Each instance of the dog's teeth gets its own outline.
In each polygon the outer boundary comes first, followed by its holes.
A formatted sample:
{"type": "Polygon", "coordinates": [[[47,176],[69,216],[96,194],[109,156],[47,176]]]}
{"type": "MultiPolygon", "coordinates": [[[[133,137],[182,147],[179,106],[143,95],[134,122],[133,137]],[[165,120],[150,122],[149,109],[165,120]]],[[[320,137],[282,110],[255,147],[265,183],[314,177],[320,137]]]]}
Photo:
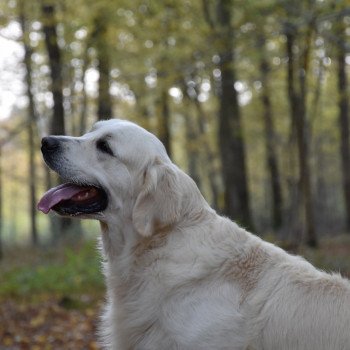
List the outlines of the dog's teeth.
{"type": "Polygon", "coordinates": [[[81,192],[72,197],[73,200],[78,201],[83,201],[85,200],[93,197],[98,193],[96,189],[94,187],[83,192],[81,192]]]}

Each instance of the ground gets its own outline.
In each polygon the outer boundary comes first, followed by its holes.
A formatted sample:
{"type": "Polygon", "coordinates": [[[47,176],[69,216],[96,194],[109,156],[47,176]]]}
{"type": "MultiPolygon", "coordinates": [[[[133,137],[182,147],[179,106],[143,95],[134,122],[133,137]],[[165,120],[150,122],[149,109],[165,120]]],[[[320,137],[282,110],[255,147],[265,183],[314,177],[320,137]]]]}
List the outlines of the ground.
{"type": "Polygon", "coordinates": [[[96,328],[105,293],[103,277],[100,271],[100,259],[95,242],[43,246],[39,248],[7,248],[3,259],[0,263],[0,350],[47,350],[61,350],[100,349],[97,343],[96,328]]]}
{"type": "Polygon", "coordinates": [[[98,311],[98,305],[81,310],[71,309],[62,306],[59,300],[52,298],[35,303],[20,302],[12,300],[6,300],[0,304],[0,349],[17,350],[27,349],[34,350],[69,349],[73,350],[82,349],[88,349],[90,350],[99,349],[96,339],[96,324],[98,320],[97,309],[98,311]]]}

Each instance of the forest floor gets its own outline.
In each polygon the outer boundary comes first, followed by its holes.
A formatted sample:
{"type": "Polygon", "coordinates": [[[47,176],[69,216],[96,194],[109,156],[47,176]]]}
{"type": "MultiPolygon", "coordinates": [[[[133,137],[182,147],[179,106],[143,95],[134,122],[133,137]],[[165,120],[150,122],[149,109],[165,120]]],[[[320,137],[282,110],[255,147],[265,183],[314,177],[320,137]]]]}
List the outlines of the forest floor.
{"type": "MultiPolygon", "coordinates": [[[[74,350],[85,349],[91,350],[99,349],[96,333],[96,328],[104,299],[105,288],[102,275],[100,271],[100,258],[93,241],[67,248],[60,246],[53,248],[30,249],[18,248],[6,251],[5,257],[0,263],[0,350],[11,350],[70,349],[74,350]]],[[[323,270],[340,272],[344,276],[350,277],[350,234],[322,240],[318,249],[314,250],[304,247],[300,248],[299,254],[323,270]]]]}
{"type": "Polygon", "coordinates": [[[61,300],[54,298],[50,298],[36,302],[18,301],[9,299],[5,300],[0,303],[0,349],[5,350],[26,349],[30,350],[53,349],[69,349],[73,350],[82,349],[88,349],[90,350],[99,349],[96,339],[96,324],[98,320],[98,304],[90,304],[83,309],[68,308],[62,304],[61,300]]]}
{"type": "Polygon", "coordinates": [[[51,350],[58,349],[62,350],[99,349],[96,334],[100,311],[103,304],[105,291],[99,254],[97,251],[95,242],[87,242],[66,248],[62,245],[54,247],[42,247],[38,249],[31,249],[19,248],[6,250],[4,258],[0,263],[0,350],[51,350]]]}

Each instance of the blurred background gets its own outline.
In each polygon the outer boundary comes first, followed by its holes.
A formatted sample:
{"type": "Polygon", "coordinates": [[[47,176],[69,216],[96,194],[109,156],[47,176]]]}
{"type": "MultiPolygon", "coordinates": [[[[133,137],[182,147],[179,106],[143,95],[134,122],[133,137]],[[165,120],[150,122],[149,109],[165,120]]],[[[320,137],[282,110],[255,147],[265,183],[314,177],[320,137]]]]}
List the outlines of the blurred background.
{"type": "Polygon", "coordinates": [[[0,7],[0,349],[98,349],[94,334],[99,306],[104,290],[96,244],[99,228],[95,222],[63,220],[53,215],[46,216],[36,210],[36,204],[45,191],[60,180],[44,166],[40,151],[40,137],[50,134],[80,135],[89,130],[95,121],[115,117],[134,121],[157,135],[164,143],[172,159],[193,178],[208,201],[215,209],[266,239],[305,256],[319,267],[338,271],[350,276],[350,139],[349,130],[350,5],[347,0],[108,0],[31,0],[2,0],[0,7]]]}

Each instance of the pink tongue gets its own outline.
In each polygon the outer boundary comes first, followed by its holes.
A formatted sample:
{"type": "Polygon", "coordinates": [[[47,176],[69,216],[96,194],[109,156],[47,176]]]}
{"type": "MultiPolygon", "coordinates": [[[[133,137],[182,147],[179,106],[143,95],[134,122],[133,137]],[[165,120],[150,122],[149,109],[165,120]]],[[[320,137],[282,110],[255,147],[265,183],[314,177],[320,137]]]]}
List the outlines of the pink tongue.
{"type": "Polygon", "coordinates": [[[63,184],[53,188],[46,192],[39,202],[37,206],[38,209],[46,214],[50,211],[50,209],[61,201],[70,199],[78,193],[88,189],[85,187],[79,186],[71,184],[63,184]]]}

